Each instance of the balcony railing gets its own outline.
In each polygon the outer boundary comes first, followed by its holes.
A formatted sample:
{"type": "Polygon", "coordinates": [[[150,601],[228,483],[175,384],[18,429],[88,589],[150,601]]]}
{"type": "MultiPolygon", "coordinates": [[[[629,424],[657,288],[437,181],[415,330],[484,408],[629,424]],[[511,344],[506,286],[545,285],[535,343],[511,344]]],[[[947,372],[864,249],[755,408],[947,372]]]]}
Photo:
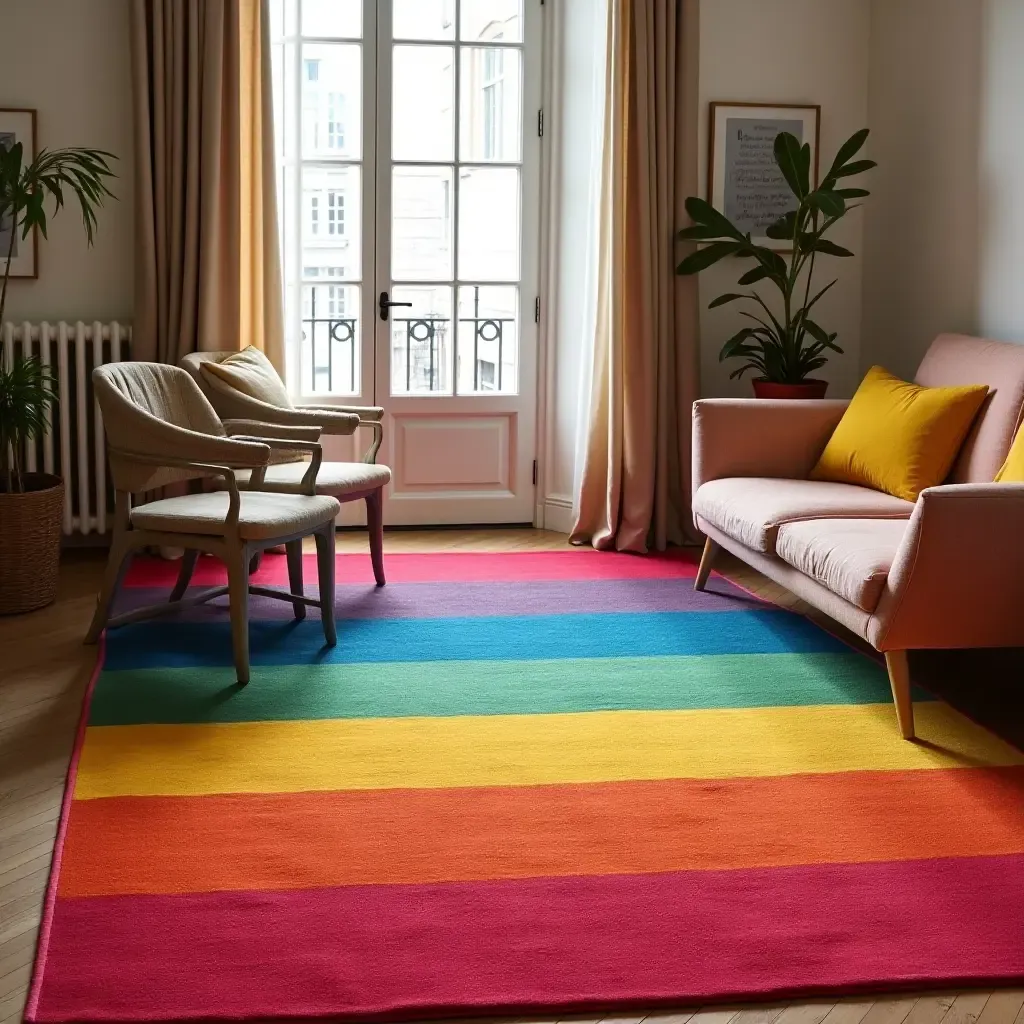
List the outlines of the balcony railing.
{"type": "MultiPolygon", "coordinates": [[[[444,377],[447,364],[447,347],[451,318],[429,313],[420,317],[392,318],[392,383],[408,393],[452,393],[444,377]]],[[[302,321],[302,340],[308,343],[313,393],[337,391],[355,393],[359,390],[356,378],[356,317],[317,317],[316,288],[311,291],[310,316],[302,321]],[[346,360],[350,387],[340,389],[334,388],[335,370],[342,360],[346,360]],[[337,346],[347,346],[347,351],[334,352],[337,346]]],[[[480,366],[480,343],[496,347],[494,391],[502,391],[507,326],[516,324],[516,317],[480,316],[478,288],[474,297],[474,317],[459,317],[457,323],[472,325],[473,393],[481,393],[480,366]]]]}

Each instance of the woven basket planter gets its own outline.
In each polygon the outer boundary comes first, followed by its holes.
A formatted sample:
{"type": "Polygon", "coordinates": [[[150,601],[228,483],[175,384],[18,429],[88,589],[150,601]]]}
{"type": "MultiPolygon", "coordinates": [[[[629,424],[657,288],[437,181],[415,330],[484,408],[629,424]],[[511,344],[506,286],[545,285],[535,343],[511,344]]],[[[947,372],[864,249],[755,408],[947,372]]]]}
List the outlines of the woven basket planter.
{"type": "Polygon", "coordinates": [[[17,614],[44,607],[54,601],[57,588],[64,493],[64,482],[58,477],[45,474],[25,474],[26,493],[0,493],[0,614],[17,614]]]}

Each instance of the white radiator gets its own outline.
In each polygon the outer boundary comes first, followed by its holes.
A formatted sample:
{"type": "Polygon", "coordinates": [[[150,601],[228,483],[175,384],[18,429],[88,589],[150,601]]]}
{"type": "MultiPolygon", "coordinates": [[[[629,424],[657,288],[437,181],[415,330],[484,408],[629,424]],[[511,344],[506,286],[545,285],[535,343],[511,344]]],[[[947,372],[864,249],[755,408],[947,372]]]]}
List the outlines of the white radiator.
{"type": "Polygon", "coordinates": [[[112,512],[112,501],[107,482],[107,466],[102,421],[92,393],[91,370],[95,366],[128,358],[132,327],[119,323],[16,323],[6,322],[0,332],[4,365],[10,366],[16,354],[39,357],[44,366],[49,366],[57,377],[59,400],[45,434],[34,444],[28,445],[24,454],[24,467],[29,472],[56,473],[65,479],[63,530],[65,535],[107,532],[112,512]]]}

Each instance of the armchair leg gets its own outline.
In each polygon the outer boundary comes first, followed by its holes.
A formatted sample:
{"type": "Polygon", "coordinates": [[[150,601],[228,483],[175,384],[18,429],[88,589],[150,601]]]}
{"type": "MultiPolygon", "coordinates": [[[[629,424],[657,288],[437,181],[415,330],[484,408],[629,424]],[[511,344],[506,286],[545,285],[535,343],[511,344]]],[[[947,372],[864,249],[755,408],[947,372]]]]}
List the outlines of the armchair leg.
{"type": "Polygon", "coordinates": [[[248,573],[250,552],[248,547],[244,544],[229,553],[227,560],[231,627],[237,682],[241,685],[248,684],[250,677],[249,644],[249,586],[248,573]]]}
{"type": "Polygon", "coordinates": [[[375,580],[377,586],[384,586],[386,582],[383,558],[383,541],[382,488],[378,488],[370,495],[366,497],[367,521],[371,558],[375,580]]]}
{"type": "Polygon", "coordinates": [[[897,717],[902,737],[908,740],[913,739],[915,735],[913,706],[911,696],[911,685],[907,651],[889,651],[884,654],[895,705],[897,717]]]}
{"type": "MultiPolygon", "coordinates": [[[[300,596],[304,595],[303,583],[302,540],[297,540],[286,543],[286,553],[290,593],[300,596]]],[[[306,615],[306,607],[303,602],[297,601],[293,603],[294,619],[304,619],[306,615]]]]}
{"type": "Polygon", "coordinates": [[[186,549],[182,559],[178,577],[169,599],[172,602],[180,601],[189,585],[198,559],[199,552],[194,549],[186,549]]]}
{"type": "Polygon", "coordinates": [[[695,580],[694,585],[694,591],[703,591],[712,568],[713,563],[720,549],[719,544],[708,537],[706,541],[695,580]]]}
{"type": "Polygon", "coordinates": [[[128,543],[115,532],[104,575],[101,592],[98,597],[95,613],[85,638],[85,644],[95,644],[109,619],[110,610],[130,561],[132,549],[128,543]]]}
{"type": "Polygon", "coordinates": [[[327,646],[335,647],[337,640],[335,617],[335,569],[336,557],[335,524],[332,520],[314,534],[317,552],[318,573],[322,623],[327,646]]]}

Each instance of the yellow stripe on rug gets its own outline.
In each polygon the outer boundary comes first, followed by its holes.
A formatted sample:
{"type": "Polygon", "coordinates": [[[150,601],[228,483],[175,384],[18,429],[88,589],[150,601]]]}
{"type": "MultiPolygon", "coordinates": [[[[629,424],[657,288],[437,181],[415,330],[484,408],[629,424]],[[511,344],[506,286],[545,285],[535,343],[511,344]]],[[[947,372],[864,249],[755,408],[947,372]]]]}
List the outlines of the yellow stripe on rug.
{"type": "Polygon", "coordinates": [[[620,711],[541,715],[309,720],[189,725],[102,726],[88,728],[74,792],[77,799],[128,796],[365,789],[506,786],[679,778],[718,778],[1024,764],[1024,755],[940,702],[916,705],[919,743],[895,742],[889,704],[650,712],[620,711]]]}

